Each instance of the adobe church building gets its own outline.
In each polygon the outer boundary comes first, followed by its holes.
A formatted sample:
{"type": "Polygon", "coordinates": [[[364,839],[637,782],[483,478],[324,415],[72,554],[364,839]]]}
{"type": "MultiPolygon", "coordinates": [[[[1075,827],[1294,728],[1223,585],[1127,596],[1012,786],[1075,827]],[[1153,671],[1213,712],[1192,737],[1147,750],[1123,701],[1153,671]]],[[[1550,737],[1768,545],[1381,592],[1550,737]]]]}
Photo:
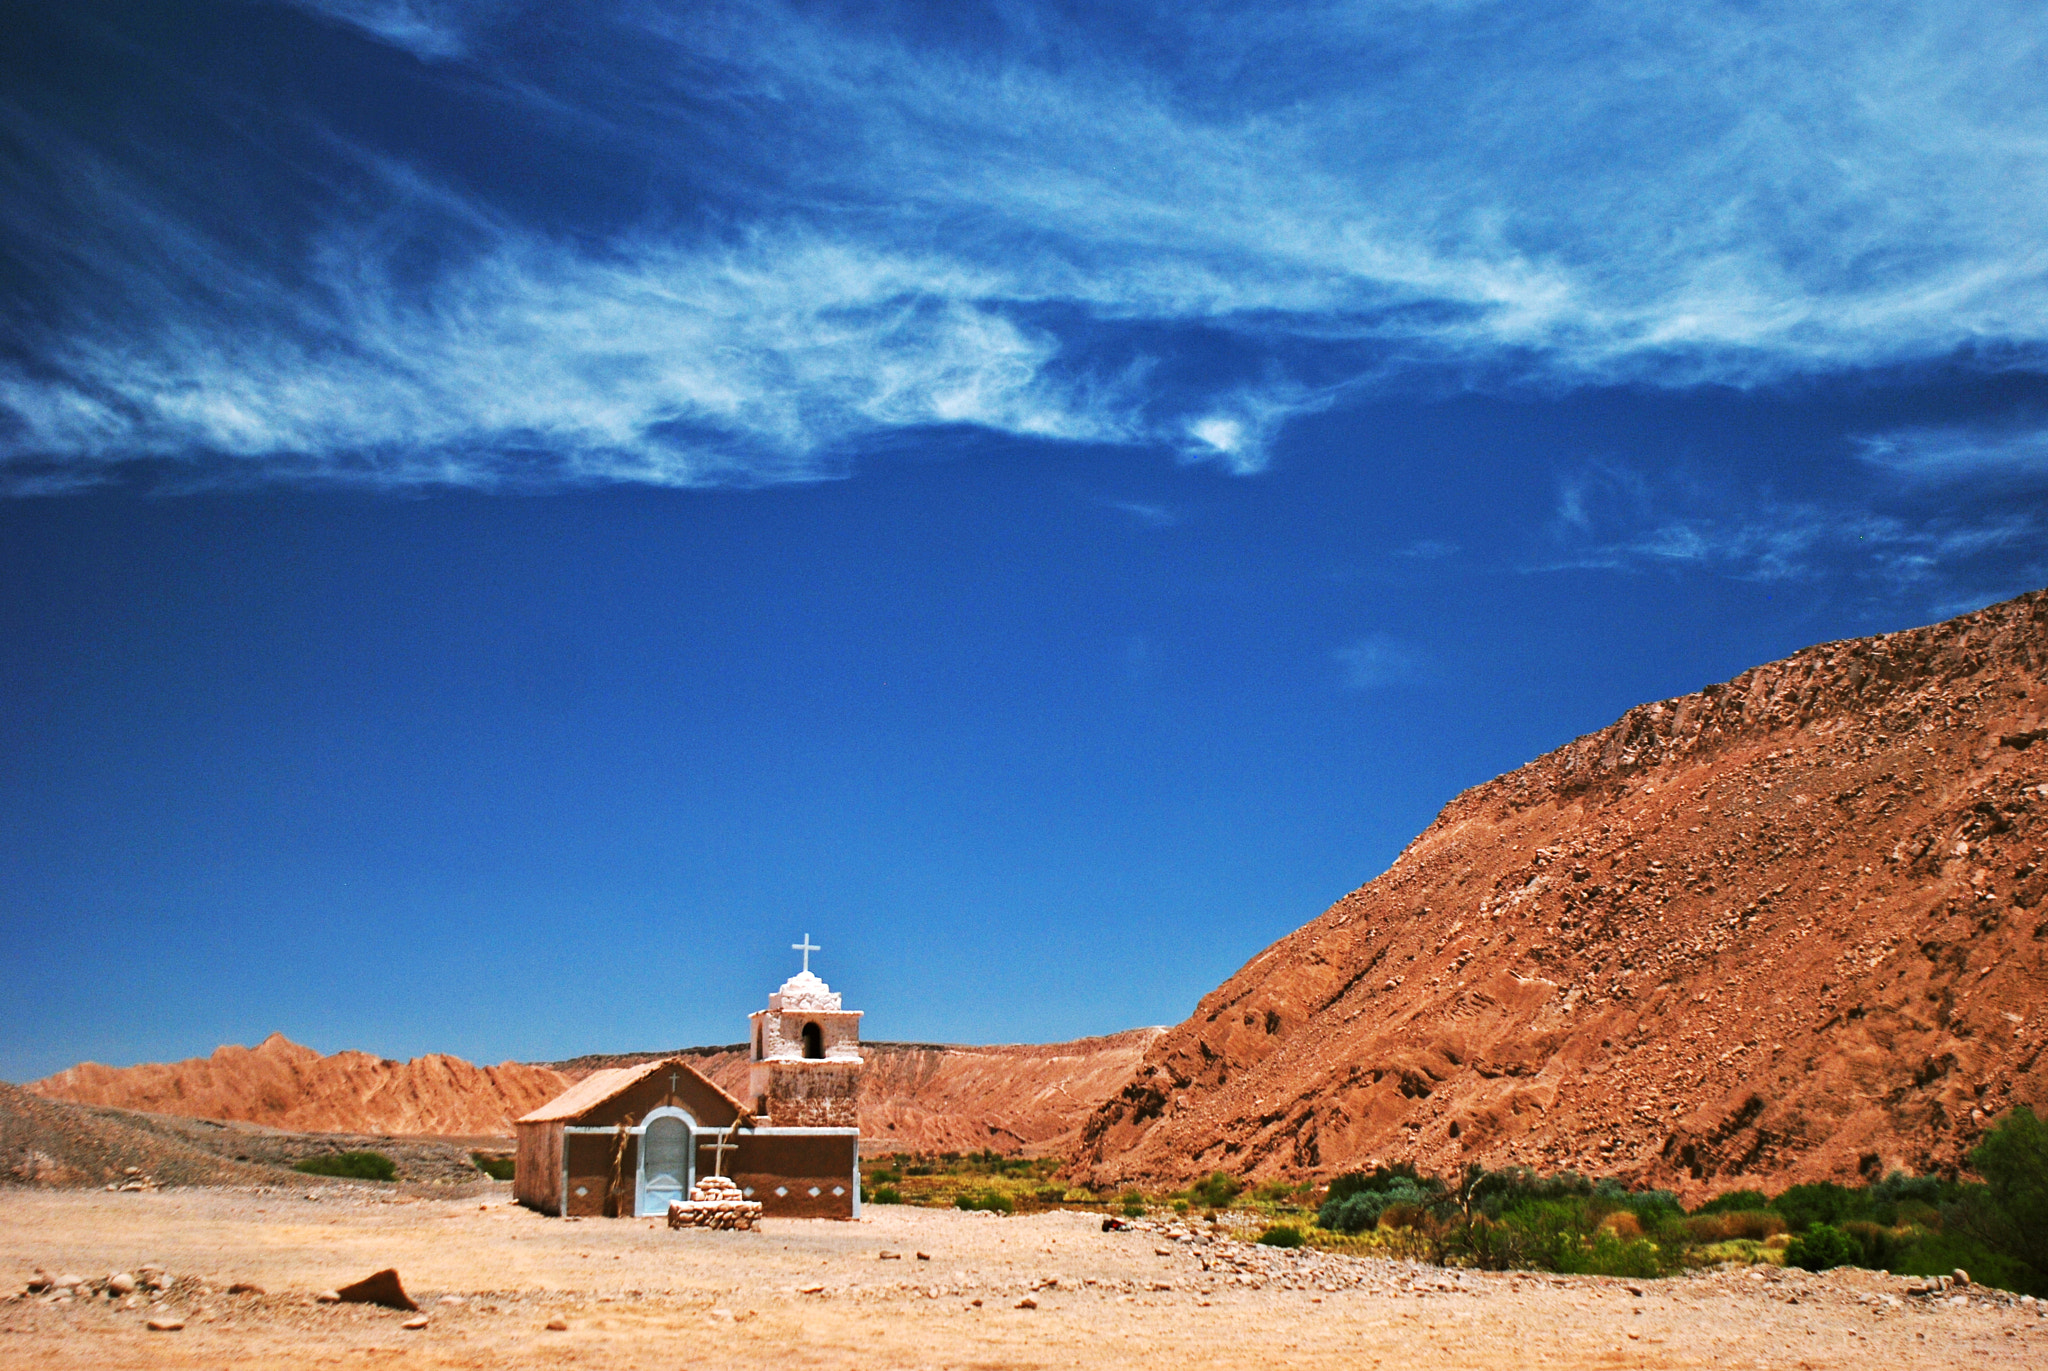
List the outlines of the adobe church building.
{"type": "Polygon", "coordinates": [[[804,970],[793,976],[751,1017],[750,1110],[678,1057],[596,1072],[518,1121],[514,1198],[545,1215],[582,1217],[665,1216],[672,1201],[684,1200],[701,1177],[722,1173],[769,1216],[855,1219],[860,1211],[858,1102],[860,1012],[843,1010],[840,997],[807,968],[812,945],[804,938],[804,970]]]}

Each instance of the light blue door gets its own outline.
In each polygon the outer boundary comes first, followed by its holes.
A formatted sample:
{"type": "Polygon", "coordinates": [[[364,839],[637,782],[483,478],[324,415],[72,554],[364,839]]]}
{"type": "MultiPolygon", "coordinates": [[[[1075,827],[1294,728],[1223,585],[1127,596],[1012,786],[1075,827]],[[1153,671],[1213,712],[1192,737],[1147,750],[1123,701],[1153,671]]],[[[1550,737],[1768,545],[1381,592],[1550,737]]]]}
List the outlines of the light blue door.
{"type": "Polygon", "coordinates": [[[642,1139],[642,1179],[637,1213],[641,1215],[666,1215],[669,1203],[686,1198],[689,1181],[690,1128],[683,1120],[673,1116],[664,1116],[649,1122],[642,1139]]]}

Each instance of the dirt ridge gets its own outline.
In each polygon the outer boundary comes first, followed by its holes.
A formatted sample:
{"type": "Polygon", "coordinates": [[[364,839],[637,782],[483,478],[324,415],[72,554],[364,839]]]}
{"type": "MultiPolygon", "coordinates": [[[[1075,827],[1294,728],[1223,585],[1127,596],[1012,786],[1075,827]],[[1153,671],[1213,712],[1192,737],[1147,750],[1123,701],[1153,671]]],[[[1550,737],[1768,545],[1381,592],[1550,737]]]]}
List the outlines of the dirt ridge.
{"type": "MultiPolygon", "coordinates": [[[[207,1057],[122,1068],[84,1062],[24,1087],[38,1097],[116,1109],[252,1124],[299,1133],[343,1133],[470,1137],[509,1137],[514,1120],[595,1070],[685,1054],[719,1085],[742,1096],[747,1088],[748,1052],[745,1044],[636,1053],[594,1054],[554,1063],[507,1063],[485,1068],[439,1053],[398,1062],[359,1052],[322,1053],[274,1034],[255,1047],[223,1046],[207,1057]]],[[[1069,1146],[1094,1108],[1123,1084],[1163,1028],[1143,1028],[1065,1043],[978,1046],[868,1042],[861,1090],[864,1142],[871,1150],[1032,1151],[1069,1146]]]]}
{"type": "Polygon", "coordinates": [[[2048,744],[2048,592],[2035,592],[1935,626],[1812,647],[1685,697],[1640,705],[1612,724],[1456,797],[1385,873],[1256,956],[1155,1044],[1131,1080],[1088,1121],[1075,1168],[1099,1184],[1182,1179],[1213,1168],[1254,1175],[1328,1175],[1378,1159],[1566,1166],[1699,1192],[1744,1184],[1956,1168],[1989,1119],[2009,1104],[2048,1102],[2048,1065],[2040,1057],[2048,998],[2048,744]]]}

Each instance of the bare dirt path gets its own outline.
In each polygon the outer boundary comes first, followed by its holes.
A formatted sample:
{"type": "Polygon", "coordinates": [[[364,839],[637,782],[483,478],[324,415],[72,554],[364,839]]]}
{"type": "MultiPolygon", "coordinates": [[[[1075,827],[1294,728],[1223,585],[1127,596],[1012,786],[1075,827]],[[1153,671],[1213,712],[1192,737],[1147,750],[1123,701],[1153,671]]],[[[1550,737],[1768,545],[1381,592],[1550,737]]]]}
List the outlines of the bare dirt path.
{"type": "Polygon", "coordinates": [[[37,1268],[95,1279],[157,1263],[177,1282],[155,1312],[183,1315],[182,1332],[148,1332],[149,1302],[19,1297],[0,1302],[0,1365],[58,1368],[429,1367],[843,1367],[1626,1367],[1889,1368],[2048,1365],[2048,1317],[1998,1299],[1911,1299],[1905,1281],[1870,1273],[1717,1273],[1635,1286],[1616,1281],[1460,1273],[1150,1232],[1102,1233],[1098,1217],[1066,1213],[1010,1218],[882,1205],[861,1222],[770,1221],[764,1234],[678,1233],[640,1221],[559,1222],[511,1206],[501,1195],[442,1200],[331,1186],[283,1190],[205,1189],[148,1194],[0,1190],[0,1292],[15,1294],[37,1268]],[[430,1322],[408,1331],[399,1312],[315,1303],[315,1294],[394,1265],[430,1322]],[[264,1294],[227,1294],[236,1281],[263,1287],[264,1294]]]}

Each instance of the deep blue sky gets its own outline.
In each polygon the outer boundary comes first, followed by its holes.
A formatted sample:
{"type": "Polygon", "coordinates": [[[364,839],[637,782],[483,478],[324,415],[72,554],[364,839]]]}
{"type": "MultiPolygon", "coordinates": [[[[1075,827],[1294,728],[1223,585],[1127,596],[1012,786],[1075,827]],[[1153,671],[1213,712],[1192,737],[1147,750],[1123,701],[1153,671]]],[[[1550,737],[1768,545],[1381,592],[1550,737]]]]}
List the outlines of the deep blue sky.
{"type": "Polygon", "coordinates": [[[2048,48],[2033,4],[1814,5],[1789,22],[1734,4],[1663,20],[1626,4],[888,5],[188,2],[0,6],[0,960],[0,1077],[187,1055],[279,1030],[315,1046],[498,1059],[735,1040],[807,930],[873,1038],[1041,1040],[1173,1020],[1258,949],[1380,871],[1450,796],[1615,717],[1816,641],[1929,622],[2048,582],[2048,48]]]}

